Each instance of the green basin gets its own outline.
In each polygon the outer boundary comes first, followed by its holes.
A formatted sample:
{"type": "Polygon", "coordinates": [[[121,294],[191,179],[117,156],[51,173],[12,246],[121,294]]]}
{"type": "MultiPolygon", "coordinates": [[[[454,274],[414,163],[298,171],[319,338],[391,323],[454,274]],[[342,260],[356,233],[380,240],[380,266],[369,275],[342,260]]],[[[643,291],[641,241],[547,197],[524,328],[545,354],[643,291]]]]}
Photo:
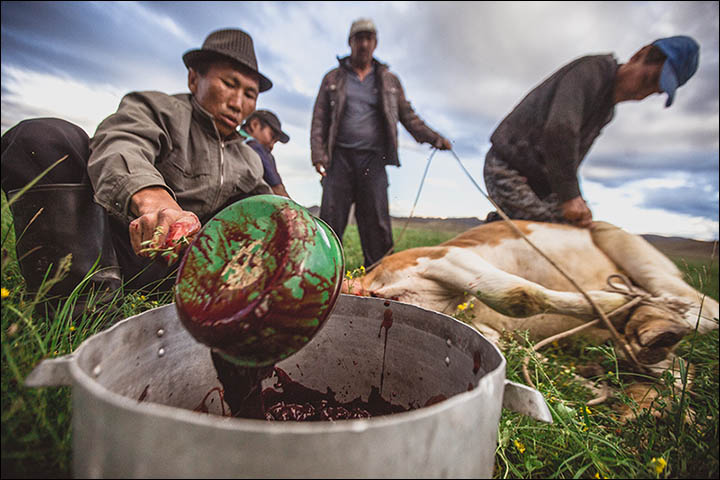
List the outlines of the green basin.
{"type": "Polygon", "coordinates": [[[187,249],[179,268],[175,288],[176,309],[183,325],[196,340],[218,350],[235,363],[242,366],[259,367],[271,365],[295,353],[312,339],[322,327],[329,316],[339,296],[344,269],[344,256],[340,241],[327,224],[290,199],[273,195],[258,195],[237,202],[222,210],[207,222],[187,249]]]}

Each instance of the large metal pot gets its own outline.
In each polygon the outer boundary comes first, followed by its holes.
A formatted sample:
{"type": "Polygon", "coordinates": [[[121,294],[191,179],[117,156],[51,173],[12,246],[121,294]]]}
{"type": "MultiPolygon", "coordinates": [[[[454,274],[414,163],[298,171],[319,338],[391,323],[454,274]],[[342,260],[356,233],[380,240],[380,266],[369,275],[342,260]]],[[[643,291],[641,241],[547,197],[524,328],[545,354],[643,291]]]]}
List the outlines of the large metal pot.
{"type": "MultiPolygon", "coordinates": [[[[330,387],[341,403],[361,397],[366,400],[373,387],[381,388],[382,397],[396,405],[422,407],[406,412],[370,418],[332,422],[270,422],[194,412],[204,409],[219,415],[225,407],[215,393],[220,385],[212,363],[209,348],[195,341],[179,323],[174,304],[160,307],[127,319],[85,341],[73,354],[41,362],[24,382],[31,387],[66,385],[73,386],[73,472],[76,477],[440,477],[491,477],[493,470],[498,424],[502,406],[551,422],[550,412],[538,391],[505,380],[506,361],[497,348],[472,328],[448,316],[407,304],[379,299],[342,295],[324,328],[306,347],[277,365],[295,381],[321,392],[330,387]]],[[[271,387],[275,379],[270,377],[262,386],[271,387]]]]}

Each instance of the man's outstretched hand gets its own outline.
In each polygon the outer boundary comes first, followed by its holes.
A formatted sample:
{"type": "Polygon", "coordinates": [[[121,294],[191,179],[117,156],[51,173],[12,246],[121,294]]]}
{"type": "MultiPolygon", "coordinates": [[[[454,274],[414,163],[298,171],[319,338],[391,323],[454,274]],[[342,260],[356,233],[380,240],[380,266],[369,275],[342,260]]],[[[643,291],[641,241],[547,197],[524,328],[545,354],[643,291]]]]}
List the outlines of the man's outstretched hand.
{"type": "Polygon", "coordinates": [[[592,222],[592,213],[584,200],[580,195],[561,204],[562,214],[567,220],[582,228],[587,228],[591,226],[592,222]]]}
{"type": "Polygon", "coordinates": [[[451,142],[446,138],[442,137],[440,137],[434,142],[433,146],[438,149],[441,150],[451,150],[452,148],[451,142]]]}
{"type": "Polygon", "coordinates": [[[138,217],[129,224],[130,241],[136,255],[155,258],[159,255],[170,265],[178,258],[180,253],[200,230],[201,226],[199,219],[193,212],[183,210],[163,187],[149,187],[138,192],[131,198],[131,211],[138,217]]]}

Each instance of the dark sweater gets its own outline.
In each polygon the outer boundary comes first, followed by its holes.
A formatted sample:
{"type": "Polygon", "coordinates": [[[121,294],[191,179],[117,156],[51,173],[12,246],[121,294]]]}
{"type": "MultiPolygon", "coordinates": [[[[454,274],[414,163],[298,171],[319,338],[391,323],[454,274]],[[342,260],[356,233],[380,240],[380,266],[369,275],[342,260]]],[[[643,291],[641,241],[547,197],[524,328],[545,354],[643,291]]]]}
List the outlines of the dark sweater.
{"type": "Polygon", "coordinates": [[[613,95],[618,64],[611,54],[582,57],[561,68],[529,93],[500,124],[491,137],[493,152],[527,178],[530,186],[541,199],[552,193],[557,193],[561,202],[580,196],[577,175],[577,170],[595,140],[614,115],[613,95]]]}

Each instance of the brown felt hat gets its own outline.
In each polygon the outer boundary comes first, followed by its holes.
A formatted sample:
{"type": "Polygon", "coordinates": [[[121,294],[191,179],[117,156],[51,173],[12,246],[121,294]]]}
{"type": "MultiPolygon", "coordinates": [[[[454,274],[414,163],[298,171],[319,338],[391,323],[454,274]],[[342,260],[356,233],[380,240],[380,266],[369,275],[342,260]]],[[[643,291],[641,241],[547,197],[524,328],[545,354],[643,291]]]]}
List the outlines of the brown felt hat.
{"type": "Polygon", "coordinates": [[[196,49],[186,52],[182,58],[187,68],[193,67],[198,60],[209,57],[215,57],[219,56],[228,58],[241,64],[256,73],[259,77],[259,91],[263,92],[272,88],[272,82],[266,77],[258,71],[256,55],[254,49],[253,41],[249,34],[239,29],[223,29],[210,33],[205,40],[201,49],[196,49]]]}

